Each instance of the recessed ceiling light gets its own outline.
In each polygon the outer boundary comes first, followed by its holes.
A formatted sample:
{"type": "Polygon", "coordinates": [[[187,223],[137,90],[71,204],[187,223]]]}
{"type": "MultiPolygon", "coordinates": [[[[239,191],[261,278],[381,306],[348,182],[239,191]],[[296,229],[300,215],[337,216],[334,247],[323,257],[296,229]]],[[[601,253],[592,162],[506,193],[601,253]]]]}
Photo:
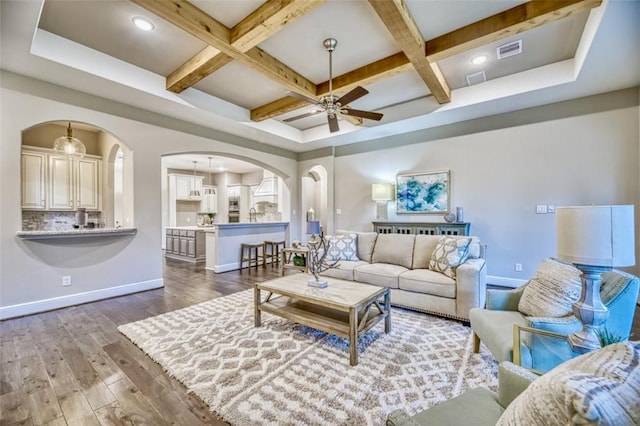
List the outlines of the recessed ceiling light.
{"type": "Polygon", "coordinates": [[[471,63],[475,65],[479,65],[483,63],[488,59],[487,55],[480,55],[471,59],[471,63]]]}
{"type": "Polygon", "coordinates": [[[132,18],[132,21],[140,30],[145,31],[150,31],[154,29],[154,26],[152,22],[145,18],[136,16],[132,18]]]}

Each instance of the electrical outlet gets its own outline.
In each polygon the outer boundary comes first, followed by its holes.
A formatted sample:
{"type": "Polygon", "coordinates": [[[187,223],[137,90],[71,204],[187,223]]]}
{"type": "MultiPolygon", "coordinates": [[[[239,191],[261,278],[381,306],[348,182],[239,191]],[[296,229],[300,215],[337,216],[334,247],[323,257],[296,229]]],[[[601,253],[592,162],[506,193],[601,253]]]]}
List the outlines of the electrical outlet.
{"type": "Polygon", "coordinates": [[[336,215],[340,215],[342,214],[342,210],[340,209],[336,209],[336,215]]]}
{"type": "Polygon", "coordinates": [[[547,212],[549,213],[553,213],[551,214],[555,213],[555,205],[549,204],[551,205],[547,205],[547,212]]]}
{"type": "Polygon", "coordinates": [[[520,263],[515,263],[514,266],[515,271],[518,272],[522,272],[523,268],[522,270],[522,264],[520,263]]]}
{"type": "Polygon", "coordinates": [[[62,286],[71,286],[71,276],[63,276],[62,279],[62,286]]]}
{"type": "Polygon", "coordinates": [[[547,212],[547,205],[536,205],[536,213],[539,214],[546,214],[547,212]]]}

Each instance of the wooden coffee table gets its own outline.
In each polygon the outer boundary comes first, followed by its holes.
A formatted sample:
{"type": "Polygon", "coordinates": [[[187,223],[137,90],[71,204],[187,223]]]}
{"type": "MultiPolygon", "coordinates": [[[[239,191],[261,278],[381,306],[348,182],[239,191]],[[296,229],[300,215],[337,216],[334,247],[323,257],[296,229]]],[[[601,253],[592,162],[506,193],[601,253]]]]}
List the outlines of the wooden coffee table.
{"type": "Polygon", "coordinates": [[[354,366],[358,364],[357,343],[359,337],[383,319],[385,320],[385,333],[391,332],[390,294],[387,288],[330,278],[328,287],[324,288],[309,287],[306,282],[314,277],[309,274],[299,273],[257,284],[254,288],[254,318],[256,327],[261,327],[261,312],[265,312],[285,318],[294,322],[350,339],[350,365],[354,366]],[[269,292],[268,296],[263,301],[261,291],[269,292]]]}

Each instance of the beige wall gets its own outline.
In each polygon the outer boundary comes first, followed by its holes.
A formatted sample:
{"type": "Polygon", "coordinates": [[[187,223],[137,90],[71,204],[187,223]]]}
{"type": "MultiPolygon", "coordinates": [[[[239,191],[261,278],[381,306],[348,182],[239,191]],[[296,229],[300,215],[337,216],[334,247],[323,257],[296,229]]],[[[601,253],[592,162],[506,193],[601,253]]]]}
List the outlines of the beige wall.
{"type": "MultiPolygon", "coordinates": [[[[369,152],[340,156],[335,158],[335,208],[350,213],[336,216],[336,227],[363,230],[372,230],[371,221],[375,220],[375,202],[371,200],[371,183],[392,179],[397,173],[442,170],[451,170],[451,207],[464,206],[465,221],[471,222],[471,232],[488,245],[488,274],[500,278],[494,281],[509,284],[508,279],[528,279],[543,258],[555,255],[555,215],[534,213],[536,204],[571,205],[612,204],[635,204],[637,219],[640,214],[640,203],[638,106],[634,106],[466,135],[369,152]],[[514,272],[515,262],[523,264],[523,272],[514,272]]],[[[392,201],[389,210],[389,220],[428,221],[442,221],[442,215],[397,215],[392,201]]],[[[631,269],[638,274],[640,266],[631,269]]],[[[637,226],[636,241],[640,243],[637,226]]]]}
{"type": "MultiPolygon", "coordinates": [[[[114,294],[162,285],[161,218],[161,156],[181,152],[201,152],[230,153],[236,158],[250,159],[258,158],[285,176],[297,176],[297,164],[295,160],[153,125],[24,93],[7,87],[7,80],[3,80],[0,98],[2,113],[0,124],[0,198],[2,206],[0,213],[0,317],[12,312],[52,306],[61,301],[77,302],[92,297],[108,297],[114,294]],[[21,229],[20,190],[20,152],[22,131],[40,123],[61,120],[69,120],[87,123],[107,131],[131,149],[133,164],[133,208],[136,218],[137,235],[131,237],[98,239],[25,241],[16,237],[16,231],[21,229]],[[62,287],[62,276],[72,276],[72,286],[62,287]]],[[[48,86],[50,97],[52,92],[61,91],[60,98],[65,98],[65,89],[55,86],[48,86]]],[[[100,99],[90,98],[96,102],[109,102],[100,99]]]]}

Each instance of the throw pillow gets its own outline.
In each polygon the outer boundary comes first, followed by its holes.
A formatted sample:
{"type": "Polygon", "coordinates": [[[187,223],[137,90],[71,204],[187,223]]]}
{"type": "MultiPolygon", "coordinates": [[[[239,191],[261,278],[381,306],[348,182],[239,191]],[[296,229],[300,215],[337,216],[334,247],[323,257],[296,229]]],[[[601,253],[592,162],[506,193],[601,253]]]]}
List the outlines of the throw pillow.
{"type": "Polygon", "coordinates": [[[534,381],[508,406],[498,421],[497,426],[529,425],[640,425],[640,342],[621,342],[583,355],[563,363],[534,381]]]}
{"type": "Polygon", "coordinates": [[[357,234],[353,233],[333,236],[327,236],[328,244],[328,255],[329,259],[334,261],[339,260],[354,261],[358,261],[359,259],[357,255],[357,234]]]}
{"type": "Polygon", "coordinates": [[[581,286],[580,271],[571,264],[562,263],[550,258],[545,260],[540,264],[533,277],[525,286],[517,309],[526,316],[545,317],[562,317],[572,313],[572,305],[579,299],[581,292],[581,286]]]}
{"type": "Polygon", "coordinates": [[[432,254],[429,264],[429,269],[442,273],[450,277],[455,279],[456,275],[456,268],[461,264],[465,262],[469,253],[469,245],[472,238],[456,238],[445,236],[439,238],[438,242],[432,254]]]}

